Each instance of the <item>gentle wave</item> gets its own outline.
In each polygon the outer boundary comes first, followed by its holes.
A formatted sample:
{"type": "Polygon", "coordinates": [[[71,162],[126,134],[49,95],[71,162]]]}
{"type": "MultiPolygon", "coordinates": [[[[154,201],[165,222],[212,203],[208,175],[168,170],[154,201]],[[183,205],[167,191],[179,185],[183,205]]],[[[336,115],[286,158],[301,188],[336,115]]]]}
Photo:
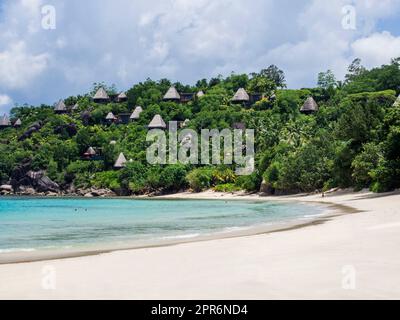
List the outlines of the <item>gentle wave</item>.
{"type": "Polygon", "coordinates": [[[187,239],[199,237],[202,234],[198,233],[195,233],[193,234],[180,235],[172,236],[162,237],[162,239],[166,240],[183,239],[187,239]]]}
{"type": "Polygon", "coordinates": [[[11,248],[7,249],[0,249],[0,253],[7,253],[24,252],[31,252],[38,251],[34,248],[11,248]]]}

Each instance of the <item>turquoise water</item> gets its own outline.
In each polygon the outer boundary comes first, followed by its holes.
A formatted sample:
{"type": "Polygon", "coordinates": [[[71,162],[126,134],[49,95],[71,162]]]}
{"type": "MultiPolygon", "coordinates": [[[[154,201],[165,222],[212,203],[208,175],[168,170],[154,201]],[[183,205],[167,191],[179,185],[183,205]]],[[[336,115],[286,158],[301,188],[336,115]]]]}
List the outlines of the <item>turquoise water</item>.
{"type": "Polygon", "coordinates": [[[189,200],[153,200],[109,199],[49,199],[27,198],[0,198],[0,253],[18,251],[25,251],[60,248],[71,248],[92,245],[110,243],[117,245],[129,243],[136,240],[145,241],[188,238],[245,228],[261,224],[273,225],[281,222],[308,219],[320,214],[323,208],[302,204],[249,201],[189,200]]]}

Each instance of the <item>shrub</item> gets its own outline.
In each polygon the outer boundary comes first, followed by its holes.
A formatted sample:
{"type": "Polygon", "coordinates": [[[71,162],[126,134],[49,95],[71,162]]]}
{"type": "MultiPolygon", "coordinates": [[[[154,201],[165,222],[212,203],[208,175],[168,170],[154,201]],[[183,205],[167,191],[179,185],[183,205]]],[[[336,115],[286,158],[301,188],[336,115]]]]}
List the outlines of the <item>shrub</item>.
{"type": "Polygon", "coordinates": [[[213,181],[213,174],[214,170],[211,168],[199,168],[190,172],[186,177],[187,181],[188,181],[189,185],[194,191],[199,192],[203,190],[208,189],[212,187],[213,181]]]}
{"type": "Polygon", "coordinates": [[[237,178],[236,185],[239,189],[245,190],[251,192],[255,191],[259,191],[262,182],[262,178],[259,173],[260,172],[255,172],[250,175],[244,176],[240,176],[237,178]]]}
{"type": "Polygon", "coordinates": [[[186,187],[187,185],[186,177],[187,171],[186,167],[183,165],[178,164],[176,165],[170,165],[165,167],[162,171],[160,179],[160,182],[164,190],[169,191],[177,191],[186,187]]]}

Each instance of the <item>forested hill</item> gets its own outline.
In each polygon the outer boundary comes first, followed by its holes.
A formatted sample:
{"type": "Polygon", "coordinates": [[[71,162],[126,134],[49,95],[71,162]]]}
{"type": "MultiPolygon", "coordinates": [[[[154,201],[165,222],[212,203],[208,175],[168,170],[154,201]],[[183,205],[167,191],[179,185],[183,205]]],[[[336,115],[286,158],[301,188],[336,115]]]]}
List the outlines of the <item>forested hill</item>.
{"type": "Polygon", "coordinates": [[[95,84],[92,92],[81,96],[66,98],[55,106],[22,106],[13,108],[9,116],[1,118],[0,143],[0,178],[4,194],[35,189],[39,192],[60,192],[72,194],[84,194],[88,190],[109,189],[120,195],[176,191],[189,188],[196,191],[211,188],[222,191],[245,189],[251,191],[261,190],[276,194],[325,190],[336,187],[369,188],[377,193],[400,187],[400,100],[395,101],[400,92],[400,59],[394,59],[391,64],[367,70],[356,59],[350,67],[344,82],[338,82],[330,71],[320,73],[316,89],[286,90],[284,73],[274,66],[250,75],[243,74],[198,81],[194,87],[164,80],[156,81],[149,80],[135,85],[121,96],[114,86],[95,84]],[[155,115],[160,115],[164,121],[177,120],[186,127],[199,131],[203,128],[231,128],[237,126],[255,129],[256,171],[250,176],[235,177],[234,166],[149,165],[146,160],[146,141],[147,127],[155,115]],[[315,112],[301,113],[301,109],[308,97],[313,97],[318,106],[315,112]],[[244,88],[250,96],[248,101],[231,101],[238,88],[244,88]],[[162,99],[171,86],[175,87],[182,101],[162,99]],[[129,120],[134,110],[136,116],[129,120]]]}

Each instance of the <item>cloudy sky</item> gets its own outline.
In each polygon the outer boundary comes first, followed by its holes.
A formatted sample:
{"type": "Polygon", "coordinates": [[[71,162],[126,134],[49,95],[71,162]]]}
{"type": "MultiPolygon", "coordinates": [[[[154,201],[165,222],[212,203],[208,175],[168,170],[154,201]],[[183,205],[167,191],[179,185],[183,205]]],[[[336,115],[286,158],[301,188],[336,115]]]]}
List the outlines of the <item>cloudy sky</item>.
{"type": "Polygon", "coordinates": [[[199,79],[232,73],[247,73],[256,71],[275,63],[285,71],[289,88],[297,88],[315,85],[318,72],[329,69],[333,69],[338,79],[342,78],[349,63],[356,57],[360,57],[367,67],[388,63],[391,58],[400,56],[400,0],[195,0],[67,0],[0,0],[0,113],[7,112],[15,103],[36,105],[42,103],[52,104],[60,98],[87,92],[95,82],[115,83],[121,91],[149,77],[153,79],[167,78],[192,84],[199,79]],[[55,20],[50,16],[47,5],[51,5],[55,10],[55,20]],[[55,21],[55,29],[45,28],[51,25],[55,21]]]}

